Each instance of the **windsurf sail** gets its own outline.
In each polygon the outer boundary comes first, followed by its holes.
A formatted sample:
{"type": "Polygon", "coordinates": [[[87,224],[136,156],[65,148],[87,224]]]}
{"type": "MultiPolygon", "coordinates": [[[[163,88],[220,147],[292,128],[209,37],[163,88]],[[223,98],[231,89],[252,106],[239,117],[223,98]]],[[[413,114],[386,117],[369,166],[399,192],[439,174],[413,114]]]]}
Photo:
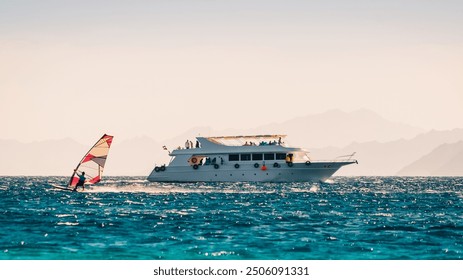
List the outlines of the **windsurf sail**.
{"type": "Polygon", "coordinates": [[[113,136],[108,135],[104,134],[96,143],[85,155],[74,170],[69,183],[69,187],[75,187],[79,180],[79,175],[81,175],[84,171],[86,180],[85,183],[86,185],[98,183],[102,177],[104,168],[107,158],[111,144],[112,144],[113,136]]]}

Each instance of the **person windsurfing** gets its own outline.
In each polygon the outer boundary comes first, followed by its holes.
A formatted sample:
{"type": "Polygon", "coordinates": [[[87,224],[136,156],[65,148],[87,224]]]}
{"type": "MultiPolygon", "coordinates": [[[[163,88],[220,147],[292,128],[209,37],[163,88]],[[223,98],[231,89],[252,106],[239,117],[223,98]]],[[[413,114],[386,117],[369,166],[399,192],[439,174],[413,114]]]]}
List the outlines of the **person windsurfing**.
{"type": "Polygon", "coordinates": [[[85,173],[86,172],[82,172],[80,175],[76,172],[77,176],[78,174],[79,180],[76,185],[74,189],[73,190],[73,191],[77,191],[77,189],[80,185],[82,188],[82,192],[84,189],[84,185],[86,180],[85,173]]]}

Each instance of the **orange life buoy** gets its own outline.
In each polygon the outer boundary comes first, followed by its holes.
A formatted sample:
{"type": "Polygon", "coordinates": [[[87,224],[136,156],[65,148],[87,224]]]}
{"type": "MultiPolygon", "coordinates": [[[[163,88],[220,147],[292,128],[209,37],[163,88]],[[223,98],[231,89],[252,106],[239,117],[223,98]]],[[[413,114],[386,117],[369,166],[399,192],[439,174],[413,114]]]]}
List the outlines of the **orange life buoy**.
{"type": "Polygon", "coordinates": [[[194,157],[190,160],[194,163],[198,163],[196,162],[198,161],[196,157],[194,157]]]}

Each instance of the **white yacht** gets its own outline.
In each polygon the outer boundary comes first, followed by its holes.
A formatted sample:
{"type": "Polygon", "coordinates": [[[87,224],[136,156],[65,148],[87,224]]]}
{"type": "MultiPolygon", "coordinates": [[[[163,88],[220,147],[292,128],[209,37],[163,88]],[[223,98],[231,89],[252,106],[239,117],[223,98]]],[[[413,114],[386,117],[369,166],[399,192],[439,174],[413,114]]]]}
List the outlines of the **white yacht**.
{"type": "Polygon", "coordinates": [[[300,148],[290,147],[285,143],[285,135],[256,135],[254,136],[232,136],[210,137],[198,137],[195,144],[189,141],[185,142],[185,147],[179,147],[168,154],[172,157],[168,165],[155,166],[147,179],[152,182],[241,182],[245,181],[258,182],[312,182],[325,181],[337,171],[340,167],[357,162],[351,155],[347,157],[329,161],[315,161],[310,159],[307,151],[300,148]]]}

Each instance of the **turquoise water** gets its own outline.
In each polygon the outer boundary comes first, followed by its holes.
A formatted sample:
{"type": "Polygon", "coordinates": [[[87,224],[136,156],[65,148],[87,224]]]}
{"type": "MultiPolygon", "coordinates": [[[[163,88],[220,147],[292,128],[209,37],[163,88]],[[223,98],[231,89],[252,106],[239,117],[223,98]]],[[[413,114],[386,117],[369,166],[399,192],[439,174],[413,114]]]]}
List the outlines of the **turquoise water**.
{"type": "Polygon", "coordinates": [[[47,260],[68,259],[168,259],[172,260],[187,259],[352,259],[356,260],[375,259],[435,259],[463,259],[463,178],[357,177],[353,178],[335,177],[332,182],[320,184],[304,183],[285,184],[245,183],[160,184],[147,182],[143,177],[108,177],[101,184],[83,193],[75,193],[53,189],[52,184],[66,184],[68,179],[64,177],[0,177],[0,259],[43,259],[47,260]]]}

